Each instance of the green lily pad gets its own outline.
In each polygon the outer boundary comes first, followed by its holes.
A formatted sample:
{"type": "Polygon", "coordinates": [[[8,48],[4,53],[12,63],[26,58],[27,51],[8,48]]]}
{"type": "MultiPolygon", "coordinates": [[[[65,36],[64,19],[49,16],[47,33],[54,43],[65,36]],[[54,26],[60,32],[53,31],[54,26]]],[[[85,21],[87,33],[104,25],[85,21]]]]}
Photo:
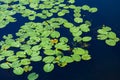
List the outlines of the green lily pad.
{"type": "Polygon", "coordinates": [[[9,56],[6,60],[10,62],[13,62],[18,60],[18,57],[16,56],[9,56]]]}
{"type": "Polygon", "coordinates": [[[90,7],[89,12],[94,13],[98,11],[98,9],[94,7],[92,8],[91,9],[90,7]]]}
{"type": "Polygon", "coordinates": [[[68,41],[68,38],[66,37],[61,37],[60,40],[60,42],[65,43],[69,42],[68,41]]]}
{"type": "Polygon", "coordinates": [[[43,70],[46,72],[50,72],[53,71],[54,68],[54,64],[50,64],[48,63],[43,66],[43,70]]]}
{"type": "Polygon", "coordinates": [[[2,63],[1,65],[0,63],[0,67],[4,69],[9,69],[10,67],[9,63],[2,63]]]}
{"type": "Polygon", "coordinates": [[[21,75],[25,72],[24,71],[22,67],[17,67],[13,69],[13,73],[17,75],[21,75]]]}
{"type": "Polygon", "coordinates": [[[22,65],[27,65],[31,63],[30,60],[31,59],[22,59],[20,63],[22,65]]]}
{"type": "Polygon", "coordinates": [[[82,55],[81,59],[82,57],[82,60],[90,60],[91,58],[91,56],[87,54],[83,54],[85,55],[82,55]]]}
{"type": "Polygon", "coordinates": [[[81,31],[84,32],[89,32],[90,30],[89,26],[86,24],[82,24],[79,26],[81,31]]]}
{"type": "Polygon", "coordinates": [[[83,19],[81,18],[74,18],[74,21],[77,23],[82,23],[83,21],[83,19]]]}
{"type": "Polygon", "coordinates": [[[49,55],[55,55],[56,54],[54,50],[49,49],[45,49],[44,54],[49,55]]]}
{"type": "Polygon", "coordinates": [[[50,63],[54,61],[55,57],[53,56],[45,56],[47,57],[43,58],[43,62],[48,63],[50,63]]]}
{"type": "Polygon", "coordinates": [[[72,39],[76,42],[81,42],[82,40],[82,38],[78,36],[76,36],[72,39]]]}
{"type": "Polygon", "coordinates": [[[34,68],[31,66],[27,65],[23,67],[24,71],[27,72],[32,70],[34,68]]]}
{"type": "Polygon", "coordinates": [[[58,12],[58,16],[64,16],[65,14],[65,13],[61,11],[62,12],[58,12]]]}
{"type": "Polygon", "coordinates": [[[64,23],[64,27],[67,28],[72,28],[73,26],[73,24],[69,22],[65,22],[67,23],[64,23]]]}
{"type": "Polygon", "coordinates": [[[0,56],[0,61],[4,60],[5,58],[5,56],[1,55],[0,56]]]}
{"type": "Polygon", "coordinates": [[[40,56],[33,56],[29,59],[32,61],[36,62],[42,60],[42,57],[40,56]]]}
{"type": "Polygon", "coordinates": [[[64,50],[69,50],[70,48],[67,44],[61,43],[59,43],[55,45],[56,50],[57,49],[64,50]]]}
{"type": "Polygon", "coordinates": [[[102,29],[106,31],[111,31],[112,29],[110,27],[103,25],[102,29]]]}
{"type": "Polygon", "coordinates": [[[58,31],[54,31],[49,35],[53,38],[59,38],[60,37],[60,33],[58,31]]]}
{"type": "Polygon", "coordinates": [[[30,73],[27,78],[29,80],[36,80],[39,76],[39,75],[33,72],[34,73],[30,73]]]}
{"type": "Polygon", "coordinates": [[[81,39],[85,42],[89,42],[92,38],[90,36],[86,36],[81,39]]]}
{"type": "Polygon", "coordinates": [[[14,52],[11,50],[7,50],[9,51],[4,51],[0,53],[4,56],[10,56],[14,55],[14,52]]]}
{"type": "Polygon", "coordinates": [[[107,36],[109,37],[107,38],[114,39],[116,38],[116,33],[112,32],[109,32],[107,36]]]}
{"type": "Polygon", "coordinates": [[[68,56],[62,56],[64,57],[60,58],[60,62],[72,63],[73,61],[72,57],[68,56]]]}
{"type": "Polygon", "coordinates": [[[96,31],[100,34],[107,34],[108,32],[103,29],[99,29],[96,31]]]}
{"type": "Polygon", "coordinates": [[[108,37],[109,36],[103,35],[97,35],[97,39],[102,40],[106,40],[108,37]]]}
{"type": "Polygon", "coordinates": [[[16,54],[17,57],[25,58],[26,57],[26,53],[23,51],[18,51],[16,54]]]}
{"type": "Polygon", "coordinates": [[[78,62],[81,61],[81,56],[77,54],[72,54],[74,55],[71,55],[73,59],[73,60],[78,62]]]}
{"type": "Polygon", "coordinates": [[[83,5],[82,8],[84,10],[89,10],[91,8],[87,5],[83,5]]]}
{"type": "Polygon", "coordinates": [[[105,40],[105,43],[110,46],[115,46],[116,45],[116,41],[111,39],[107,39],[109,40],[105,40]]]}
{"type": "Polygon", "coordinates": [[[11,66],[12,68],[16,68],[21,66],[20,61],[15,61],[13,62],[12,62],[11,66]]]}
{"type": "Polygon", "coordinates": [[[82,55],[86,54],[85,50],[81,48],[74,48],[72,52],[75,54],[82,55]]]}
{"type": "Polygon", "coordinates": [[[71,33],[75,33],[79,31],[79,27],[71,27],[70,30],[71,33]]]}

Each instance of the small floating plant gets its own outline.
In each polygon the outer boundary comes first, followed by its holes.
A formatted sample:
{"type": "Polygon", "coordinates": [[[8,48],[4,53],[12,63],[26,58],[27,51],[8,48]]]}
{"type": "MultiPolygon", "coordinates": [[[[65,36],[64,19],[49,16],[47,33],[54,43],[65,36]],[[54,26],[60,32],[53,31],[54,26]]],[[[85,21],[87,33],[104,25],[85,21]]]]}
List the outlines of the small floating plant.
{"type": "MultiPolygon", "coordinates": [[[[74,62],[79,62],[82,60],[90,60],[91,56],[89,52],[86,48],[75,45],[75,46],[70,45],[71,41],[68,36],[64,35],[61,35],[60,29],[62,28],[67,30],[71,35],[73,43],[73,44],[86,43],[90,42],[92,39],[92,37],[84,34],[90,32],[90,26],[93,24],[88,20],[84,19],[83,14],[81,14],[82,11],[86,11],[90,13],[94,13],[98,11],[99,10],[95,7],[91,7],[87,5],[79,6],[74,5],[75,1],[76,0],[0,0],[0,29],[1,29],[7,26],[9,27],[9,23],[17,22],[17,18],[14,17],[14,15],[19,14],[23,17],[24,17],[28,18],[29,22],[24,23],[20,28],[16,34],[15,32],[15,36],[11,35],[13,34],[3,35],[3,40],[0,40],[0,68],[7,69],[12,69],[14,74],[17,75],[21,75],[25,73],[32,72],[27,76],[28,80],[36,80],[39,76],[40,75],[32,71],[33,67],[34,68],[31,64],[31,63],[36,62],[40,62],[40,61],[44,63],[43,69],[45,72],[49,72],[53,71],[55,67],[54,65],[58,65],[60,67],[64,67],[74,62]],[[63,16],[68,15],[72,13],[73,18],[73,22],[71,22],[63,16]],[[44,20],[41,22],[37,22],[33,21],[37,18],[44,20]],[[65,56],[65,52],[69,52],[69,54],[65,56]],[[54,15],[58,15],[55,18],[54,15]]],[[[119,43],[120,39],[120,38],[117,37],[116,33],[112,31],[112,30],[109,26],[103,25],[102,28],[97,30],[98,33],[97,38],[99,40],[104,40],[107,45],[111,46],[115,46],[118,41],[119,43]]]]}

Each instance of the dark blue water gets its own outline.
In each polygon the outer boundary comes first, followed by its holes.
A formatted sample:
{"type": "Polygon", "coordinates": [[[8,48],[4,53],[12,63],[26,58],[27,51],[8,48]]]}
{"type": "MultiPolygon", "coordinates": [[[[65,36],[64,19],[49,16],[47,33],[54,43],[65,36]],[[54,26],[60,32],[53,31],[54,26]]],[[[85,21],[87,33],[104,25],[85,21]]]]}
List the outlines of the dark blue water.
{"type": "MultiPolygon", "coordinates": [[[[33,64],[34,69],[32,70],[38,73],[39,73],[39,79],[37,80],[120,80],[120,43],[119,43],[114,47],[110,47],[106,45],[105,45],[104,41],[99,41],[95,39],[93,39],[90,44],[89,48],[87,49],[89,50],[92,57],[93,58],[89,61],[82,61],[78,63],[72,63],[63,68],[62,68],[55,66],[55,68],[53,72],[49,73],[45,73],[42,69],[43,64],[41,62],[37,63],[33,63],[33,64]]],[[[98,12],[93,14],[89,14],[85,13],[86,15],[86,19],[90,20],[92,23],[91,30],[92,31],[88,34],[94,37],[92,38],[95,38],[96,32],[97,29],[104,24],[107,25],[111,26],[111,27],[115,33],[116,32],[119,37],[120,37],[120,10],[119,5],[120,1],[118,0],[80,0],[76,0],[76,5],[80,5],[87,4],[91,6],[92,7],[97,7],[99,11],[98,12]]],[[[18,21],[16,23],[12,23],[8,25],[9,26],[5,28],[0,30],[0,38],[4,35],[10,33],[12,33],[14,36],[14,33],[18,31],[19,27],[19,26],[24,24],[24,22],[28,22],[28,20],[27,19],[23,19],[20,15],[15,15],[18,21]]],[[[12,70],[6,70],[0,69],[0,80],[26,80],[27,73],[22,76],[15,76],[12,72],[12,70]]],[[[70,20],[70,16],[66,18],[70,20]]]]}

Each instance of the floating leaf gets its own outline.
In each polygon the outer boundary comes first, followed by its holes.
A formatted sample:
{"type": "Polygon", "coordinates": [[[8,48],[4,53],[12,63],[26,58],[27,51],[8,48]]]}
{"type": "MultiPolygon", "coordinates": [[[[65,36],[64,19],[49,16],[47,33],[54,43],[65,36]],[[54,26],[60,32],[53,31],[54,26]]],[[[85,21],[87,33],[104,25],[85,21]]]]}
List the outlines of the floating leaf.
{"type": "Polygon", "coordinates": [[[11,66],[12,68],[16,68],[21,66],[20,61],[15,61],[13,62],[12,62],[11,66]]]}
{"type": "Polygon", "coordinates": [[[33,68],[34,67],[30,66],[27,65],[23,67],[24,71],[27,72],[32,70],[33,68]]]}
{"type": "Polygon", "coordinates": [[[99,29],[96,31],[100,34],[107,34],[108,32],[103,29],[99,29]]]}
{"type": "Polygon", "coordinates": [[[59,38],[60,37],[60,33],[58,31],[54,31],[49,35],[53,38],[59,38]]]}
{"type": "Polygon", "coordinates": [[[50,49],[45,49],[44,54],[49,55],[55,55],[55,51],[50,49]]]}
{"type": "Polygon", "coordinates": [[[81,18],[74,18],[74,21],[77,23],[82,23],[83,21],[83,19],[81,18]]]}
{"type": "Polygon", "coordinates": [[[116,37],[116,33],[112,32],[109,32],[107,36],[109,37],[107,38],[115,39],[116,37]]]}
{"type": "Polygon", "coordinates": [[[111,39],[107,39],[109,40],[105,40],[105,43],[110,46],[115,46],[116,45],[116,41],[111,39]]]}
{"type": "Polygon", "coordinates": [[[32,47],[30,45],[24,44],[20,46],[20,49],[25,50],[30,49],[32,47]]]}
{"type": "Polygon", "coordinates": [[[4,51],[0,53],[4,56],[10,56],[14,55],[14,52],[11,50],[7,50],[9,51],[4,51]]]}
{"type": "Polygon", "coordinates": [[[64,57],[60,58],[60,62],[65,62],[69,63],[73,62],[73,61],[72,57],[68,56],[62,56],[64,57]]]}
{"type": "Polygon", "coordinates": [[[22,65],[27,65],[31,63],[29,59],[22,59],[20,63],[22,65]]]}
{"type": "Polygon", "coordinates": [[[83,54],[85,55],[82,55],[82,59],[85,60],[90,60],[91,58],[91,56],[87,54],[83,54]]]}
{"type": "Polygon", "coordinates": [[[81,31],[85,32],[89,32],[90,30],[88,25],[86,24],[82,24],[79,26],[81,31]]]}
{"type": "Polygon", "coordinates": [[[89,10],[91,8],[87,5],[83,5],[82,8],[84,10],[89,10]]]}
{"type": "Polygon", "coordinates": [[[18,57],[16,56],[9,56],[6,60],[10,62],[13,62],[18,60],[18,57]]]}
{"type": "Polygon", "coordinates": [[[24,71],[22,67],[18,67],[13,69],[13,73],[17,75],[22,75],[24,71]]]}
{"type": "Polygon", "coordinates": [[[90,36],[86,36],[81,39],[85,42],[89,42],[92,38],[90,36]]]}
{"type": "Polygon", "coordinates": [[[60,62],[59,61],[58,66],[63,67],[67,66],[67,62],[60,62]]]}
{"type": "Polygon", "coordinates": [[[104,40],[108,38],[108,36],[104,35],[97,35],[97,39],[102,40],[104,40]]]}
{"type": "Polygon", "coordinates": [[[71,3],[75,3],[75,0],[70,0],[67,2],[71,3]]]}
{"type": "Polygon", "coordinates": [[[73,24],[69,22],[65,22],[64,25],[65,28],[72,28],[73,26],[73,24]]]}
{"type": "Polygon", "coordinates": [[[5,58],[6,57],[2,55],[2,57],[0,54],[0,61],[4,60],[5,58]]]}
{"type": "Polygon", "coordinates": [[[33,56],[39,56],[40,52],[41,51],[32,51],[32,54],[29,56],[33,57],[31,56],[35,57],[33,56]]]}
{"type": "Polygon", "coordinates": [[[70,48],[67,44],[61,43],[59,43],[55,45],[56,50],[57,49],[64,50],[69,50],[70,48]]]}
{"type": "Polygon", "coordinates": [[[64,16],[65,14],[65,13],[61,11],[62,12],[58,12],[58,16],[64,16]]]}
{"type": "Polygon", "coordinates": [[[70,30],[70,32],[75,33],[79,31],[79,27],[71,27],[70,30]]]}
{"type": "Polygon", "coordinates": [[[0,64],[0,67],[4,69],[9,69],[10,68],[9,63],[5,62],[7,63],[4,63],[0,64]]]}
{"type": "Polygon", "coordinates": [[[81,61],[81,59],[80,55],[76,54],[72,54],[74,55],[71,55],[73,59],[73,60],[79,62],[77,61],[81,61]]]}
{"type": "Polygon", "coordinates": [[[54,64],[48,64],[50,63],[46,64],[43,66],[43,70],[46,72],[51,72],[54,68],[54,64]]]}
{"type": "Polygon", "coordinates": [[[110,27],[103,25],[102,29],[105,31],[107,31],[107,32],[112,30],[110,27]]]}
{"type": "Polygon", "coordinates": [[[77,42],[81,42],[82,40],[82,38],[78,36],[76,36],[72,39],[77,42]]]}
{"type": "Polygon", "coordinates": [[[89,12],[94,13],[98,11],[98,9],[96,8],[91,8],[90,7],[89,12]]]}
{"type": "Polygon", "coordinates": [[[33,56],[29,59],[32,61],[36,62],[41,60],[43,58],[40,56],[33,56]]]}
{"type": "Polygon", "coordinates": [[[55,57],[53,56],[45,56],[47,57],[43,58],[43,62],[48,63],[50,63],[54,61],[55,57]]]}
{"type": "Polygon", "coordinates": [[[71,34],[75,37],[80,37],[78,36],[82,35],[82,31],[77,31],[79,32],[75,32],[71,34]]]}
{"type": "Polygon", "coordinates": [[[68,41],[68,38],[66,37],[61,37],[60,40],[60,42],[65,43],[69,42],[68,41]]]}
{"type": "Polygon", "coordinates": [[[26,57],[26,53],[23,51],[18,51],[16,54],[17,57],[25,58],[26,57]]]}
{"type": "Polygon", "coordinates": [[[39,76],[39,75],[33,72],[34,73],[30,73],[27,78],[29,79],[27,80],[36,80],[39,76]]]}
{"type": "Polygon", "coordinates": [[[82,55],[86,54],[85,50],[81,48],[74,48],[73,51],[74,54],[82,55]]]}

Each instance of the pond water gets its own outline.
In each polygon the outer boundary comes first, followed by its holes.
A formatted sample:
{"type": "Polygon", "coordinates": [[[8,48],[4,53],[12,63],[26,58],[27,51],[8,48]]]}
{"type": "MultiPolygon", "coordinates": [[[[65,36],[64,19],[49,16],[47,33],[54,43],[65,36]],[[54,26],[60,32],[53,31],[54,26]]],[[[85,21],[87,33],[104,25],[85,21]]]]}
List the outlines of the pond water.
{"type": "MultiPolygon", "coordinates": [[[[111,26],[112,30],[120,37],[120,12],[119,5],[120,1],[118,0],[112,1],[114,0],[76,0],[76,5],[81,5],[79,6],[86,4],[92,7],[96,7],[98,8],[98,12],[96,13],[90,14],[92,13],[82,12],[85,14],[85,18],[91,21],[92,23],[91,30],[92,31],[88,34],[93,37],[93,39],[89,44],[88,50],[89,50],[92,57],[92,59],[88,61],[75,62],[67,65],[67,66],[63,68],[56,66],[55,65],[55,69],[51,72],[49,73],[45,73],[42,68],[43,64],[42,62],[32,63],[32,64],[34,67],[33,71],[39,73],[39,79],[37,80],[120,80],[120,43],[119,43],[114,47],[107,46],[104,42],[105,41],[100,41],[95,39],[97,34],[96,30],[100,28],[103,24],[110,26],[111,26]]],[[[6,27],[2,29],[0,29],[0,37],[1,39],[3,35],[11,33],[11,34],[15,35],[14,33],[18,31],[19,27],[20,26],[29,21],[25,18],[23,18],[18,14],[14,16],[17,18],[17,22],[15,23],[11,23],[6,27]]],[[[0,69],[0,80],[26,80],[27,73],[21,76],[17,76],[12,73],[12,70],[8,70],[0,69]]],[[[65,16],[65,18],[71,20],[72,18],[70,15],[69,16],[65,16]]],[[[64,30],[60,30],[60,32],[64,35],[64,30]]],[[[66,33],[65,35],[68,35],[70,39],[70,35],[66,33]]],[[[36,19],[37,22],[39,22],[39,19],[36,19]]]]}

